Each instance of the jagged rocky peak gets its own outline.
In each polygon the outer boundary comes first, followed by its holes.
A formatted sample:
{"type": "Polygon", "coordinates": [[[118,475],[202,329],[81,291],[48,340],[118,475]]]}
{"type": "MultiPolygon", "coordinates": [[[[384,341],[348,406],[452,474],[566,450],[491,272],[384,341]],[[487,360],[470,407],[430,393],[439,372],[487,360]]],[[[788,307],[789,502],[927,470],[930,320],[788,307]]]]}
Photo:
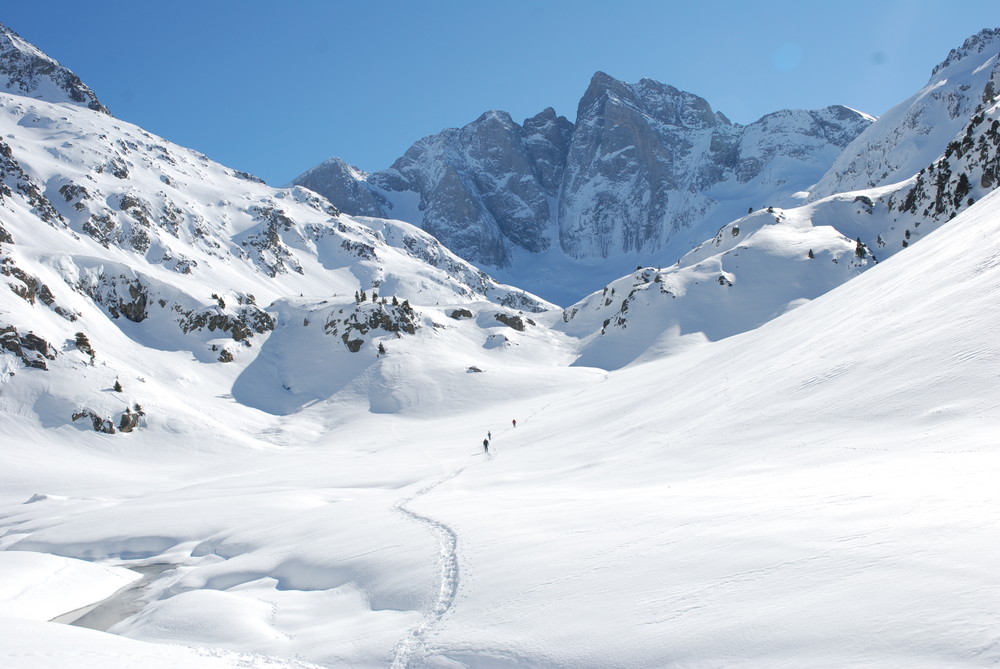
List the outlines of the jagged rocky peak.
{"type": "Polygon", "coordinates": [[[98,100],[96,94],[76,75],[4,25],[0,23],[0,92],[7,92],[52,102],[71,102],[110,115],[110,111],[98,100]]]}
{"type": "Polygon", "coordinates": [[[606,114],[602,106],[608,103],[628,106],[647,113],[661,122],[685,128],[701,128],[712,127],[719,123],[730,124],[724,115],[716,114],[706,100],[696,95],[647,78],[641,79],[637,84],[628,84],[600,71],[595,73],[578,106],[577,121],[594,114],[606,114]]]}
{"type": "Polygon", "coordinates": [[[953,64],[973,55],[978,55],[988,51],[995,51],[1000,50],[1000,28],[994,28],[983,30],[965,40],[961,47],[951,50],[945,60],[933,68],[931,76],[932,80],[940,72],[953,64]]]}
{"type": "Polygon", "coordinates": [[[840,105],[835,105],[817,110],[783,110],[767,114],[744,128],[741,145],[745,156],[748,147],[762,141],[779,151],[784,143],[793,142],[800,147],[804,144],[816,146],[827,145],[831,151],[838,151],[844,148],[875,121],[874,117],[840,105]]]}
{"type": "Polygon", "coordinates": [[[536,115],[525,120],[522,125],[527,138],[537,134],[556,145],[560,143],[567,144],[573,130],[573,123],[563,116],[559,116],[552,107],[547,107],[536,115]]]}
{"type": "Polygon", "coordinates": [[[682,232],[702,225],[704,235],[712,225],[726,223],[750,206],[781,201],[819,177],[844,146],[871,123],[871,118],[843,107],[816,112],[792,110],[778,111],[748,126],[734,124],[698,96],[646,78],[636,84],[625,84],[599,72],[594,77],[580,105],[559,204],[559,238],[563,252],[576,259],[604,258],[633,253],[649,258],[673,246],[675,254],[687,251],[675,242],[682,232]],[[739,201],[728,201],[737,190],[722,185],[735,182],[746,195],[739,201]]]}
{"type": "Polygon", "coordinates": [[[305,187],[322,194],[332,202],[337,202],[340,209],[345,213],[352,216],[365,216],[380,217],[384,215],[385,200],[365,184],[370,174],[338,158],[333,157],[295,179],[295,184],[305,187]]]}
{"type": "Polygon", "coordinates": [[[574,128],[574,124],[562,116],[558,116],[551,106],[538,114],[525,120],[523,126],[524,141],[533,163],[536,178],[544,191],[554,196],[558,193],[574,128]]]}
{"type": "MultiPolygon", "coordinates": [[[[527,129],[517,124],[506,111],[492,110],[462,128],[452,128],[419,140],[387,170],[369,175],[368,186],[389,203],[396,199],[395,193],[413,192],[419,194],[420,225],[462,256],[491,267],[504,267],[509,263],[511,243],[537,253],[544,251],[549,243],[544,231],[550,220],[549,199],[557,194],[572,125],[566,119],[544,112],[526,121],[527,129]]],[[[390,204],[383,209],[385,216],[397,216],[390,204]]],[[[329,189],[323,192],[336,201],[336,193],[329,189]]]]}

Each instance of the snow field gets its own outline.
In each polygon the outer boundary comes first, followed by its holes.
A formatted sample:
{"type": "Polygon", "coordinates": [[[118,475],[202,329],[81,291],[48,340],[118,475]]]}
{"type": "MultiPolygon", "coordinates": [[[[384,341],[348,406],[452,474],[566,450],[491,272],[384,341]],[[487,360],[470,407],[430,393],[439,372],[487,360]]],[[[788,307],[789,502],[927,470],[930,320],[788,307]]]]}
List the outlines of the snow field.
{"type": "MultiPolygon", "coordinates": [[[[3,308],[13,323],[28,323],[60,350],[60,362],[44,373],[5,362],[0,390],[0,615],[0,662],[5,666],[274,666],[593,669],[609,667],[987,667],[1000,662],[994,555],[1000,543],[997,428],[1000,410],[997,298],[1000,294],[1000,197],[994,192],[913,247],[827,293],[851,272],[852,242],[824,226],[857,206],[849,194],[785,213],[781,226],[762,211],[686,258],[668,279],[681,307],[657,311],[648,291],[637,298],[626,331],[579,342],[636,288],[634,276],[620,279],[613,304],[585,301],[581,323],[556,331],[560,312],[529,316],[541,325],[518,332],[494,320],[498,309],[448,273],[390,247],[392,272],[348,255],[336,241],[307,239],[299,225],[283,230],[307,270],[266,279],[188,239],[208,283],[252,289],[280,322],[231,364],[215,364],[206,351],[225,338],[206,333],[193,347],[164,313],[142,326],[111,318],[65,285],[103,267],[127,269],[132,252],[69,236],[19,212],[4,250],[55,289],[58,302],[82,314],[72,323],[6,292],[3,308]],[[408,338],[376,335],[355,355],[319,331],[323,322],[378,280],[385,293],[412,298],[422,328],[408,338]],[[147,413],[142,431],[108,436],[66,419],[82,402],[109,413],[140,401],[147,413]],[[113,636],[45,621],[92,604],[113,636]],[[71,342],[77,327],[101,344],[93,367],[71,342]],[[474,318],[458,321],[446,315],[455,304],[472,307],[474,318]],[[787,252],[789,262],[773,276],[764,260],[787,252]],[[150,578],[120,592],[134,575],[121,567],[149,571],[150,578]],[[480,446],[492,431],[491,456],[480,446]],[[741,325],[723,332],[727,316],[741,325]]],[[[42,145],[34,170],[54,202],[73,162],[104,150],[88,135],[104,127],[75,110],[60,120],[49,105],[5,100],[4,134],[20,154],[42,145]]],[[[164,171],[193,199],[187,211],[233,242],[259,224],[218,196],[229,172],[180,149],[164,171]]],[[[212,303],[170,268],[152,263],[145,278],[163,295],[203,305],[212,303]]],[[[248,186],[245,201],[286,199],[298,222],[322,218],[301,193],[248,186]]],[[[346,241],[403,240],[411,231],[393,221],[368,234],[346,218],[346,241]]],[[[155,170],[132,170],[143,193],[163,188],[155,170]]],[[[124,186],[102,171],[93,178],[107,198],[124,186]]],[[[116,140],[154,139],[123,123],[116,140]]]]}
{"type": "Polygon", "coordinates": [[[168,557],[179,566],[151,583],[142,612],[112,627],[123,636],[305,659],[330,666],[488,667],[851,666],[987,666],[997,660],[992,547],[998,545],[995,429],[997,418],[995,311],[1000,256],[992,196],[912,249],[834,291],[752,332],[612,373],[542,365],[489,365],[481,375],[465,371],[465,360],[397,353],[398,375],[418,390],[402,414],[372,414],[361,394],[273,419],[259,437],[273,445],[249,450],[235,444],[192,449],[188,430],[174,436],[158,428],[128,436],[129,458],[109,439],[57,446],[52,437],[68,427],[38,433],[46,490],[31,489],[35,466],[4,501],[5,547],[147,564],[168,557]],[[455,563],[454,595],[441,596],[442,563],[455,563]],[[440,383],[463,399],[452,411],[435,395],[440,383]],[[442,552],[442,537],[428,523],[451,531],[455,550],[442,552]],[[486,430],[493,431],[493,460],[479,454],[486,430]],[[24,506],[30,490],[51,497],[24,506]],[[425,523],[398,512],[401,504],[425,523]]]}

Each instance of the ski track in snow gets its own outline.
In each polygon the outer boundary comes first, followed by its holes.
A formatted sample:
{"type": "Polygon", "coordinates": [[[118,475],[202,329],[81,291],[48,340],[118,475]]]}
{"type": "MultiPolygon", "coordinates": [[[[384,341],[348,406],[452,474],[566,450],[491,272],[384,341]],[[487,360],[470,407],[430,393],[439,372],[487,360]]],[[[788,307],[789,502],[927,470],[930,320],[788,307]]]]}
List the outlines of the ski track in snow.
{"type": "Polygon", "coordinates": [[[425,637],[441,620],[454,603],[459,585],[459,575],[457,551],[457,535],[449,526],[441,522],[408,509],[406,505],[415,499],[428,493],[437,487],[461,474],[465,467],[463,466],[441,479],[421,489],[396,503],[393,508],[408,518],[428,526],[438,537],[440,544],[438,556],[438,566],[440,577],[440,585],[436,601],[420,622],[396,645],[390,665],[390,669],[406,669],[415,652],[423,645],[425,637]]]}
{"type": "MultiPolygon", "coordinates": [[[[440,545],[438,557],[440,584],[437,600],[425,616],[395,647],[389,669],[406,669],[417,650],[423,646],[429,632],[435,628],[454,604],[459,586],[459,573],[457,549],[458,538],[453,529],[442,522],[408,509],[406,505],[461,474],[466,467],[462,466],[438,481],[426,486],[395,504],[393,509],[411,519],[428,526],[438,537],[440,545]]],[[[557,401],[552,401],[530,413],[522,424],[543,413],[557,401]]],[[[474,654],[504,654],[508,651],[486,651],[481,649],[474,654]]],[[[517,428],[512,426],[501,430],[497,436],[503,435],[517,428]]],[[[570,397],[575,397],[591,389],[588,385],[570,397]]],[[[597,383],[605,382],[609,375],[605,374],[597,383]]],[[[489,451],[486,456],[492,460],[494,453],[489,451]]]]}

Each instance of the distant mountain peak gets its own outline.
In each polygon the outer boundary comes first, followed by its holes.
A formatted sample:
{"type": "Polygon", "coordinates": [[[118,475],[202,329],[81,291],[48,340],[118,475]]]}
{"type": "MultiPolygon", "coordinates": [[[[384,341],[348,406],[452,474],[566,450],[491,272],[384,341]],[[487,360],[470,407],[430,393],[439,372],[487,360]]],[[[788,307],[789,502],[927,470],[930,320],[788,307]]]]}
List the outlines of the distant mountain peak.
{"type": "Polygon", "coordinates": [[[464,258],[505,273],[511,280],[564,302],[579,299],[580,272],[592,280],[594,259],[618,258],[630,265],[682,255],[697,241],[749,208],[778,203],[816,182],[842,149],[874,120],[840,105],[814,111],[783,110],[745,126],[732,123],[701,97],[648,78],[629,84],[598,70],[580,101],[575,124],[549,107],[518,125],[507,112],[490,110],[462,128],[451,128],[418,141],[390,167],[358,179],[334,161],[309,171],[293,182],[325,195],[346,213],[397,218],[419,225],[464,258]],[[534,281],[539,254],[547,254],[546,267],[557,261],[572,269],[547,271],[534,281]]]}
{"type": "Polygon", "coordinates": [[[0,92],[7,92],[52,102],[71,102],[105,114],[112,114],[97,98],[96,94],[76,75],[4,25],[0,23],[0,92]]]}
{"type": "Polygon", "coordinates": [[[660,120],[679,127],[696,128],[713,127],[719,123],[729,124],[725,116],[715,113],[708,102],[700,96],[645,77],[633,85],[619,80],[599,70],[593,76],[587,90],[581,99],[578,108],[577,122],[589,115],[600,113],[598,105],[603,101],[624,105],[650,114],[660,120]]]}
{"type": "Polygon", "coordinates": [[[480,116],[474,123],[479,124],[498,123],[503,126],[509,127],[517,125],[507,111],[501,110],[490,110],[480,115],[480,116]]]}

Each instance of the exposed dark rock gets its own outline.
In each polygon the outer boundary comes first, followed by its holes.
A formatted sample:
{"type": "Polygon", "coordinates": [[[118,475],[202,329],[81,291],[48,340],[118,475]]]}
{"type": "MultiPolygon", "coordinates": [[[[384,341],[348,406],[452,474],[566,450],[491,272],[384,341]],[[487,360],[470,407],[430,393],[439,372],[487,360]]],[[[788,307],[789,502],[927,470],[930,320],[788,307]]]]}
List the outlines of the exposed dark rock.
{"type": "Polygon", "coordinates": [[[85,187],[80,185],[71,183],[64,185],[59,189],[59,193],[63,196],[67,203],[71,203],[75,202],[74,207],[77,211],[83,211],[86,207],[84,201],[92,199],[90,194],[85,187]]]}
{"type": "Polygon", "coordinates": [[[75,335],[75,344],[78,350],[90,357],[91,366],[93,364],[96,356],[96,352],[93,348],[86,334],[82,332],[77,332],[75,335]]]}
{"type": "Polygon", "coordinates": [[[241,242],[242,246],[252,249],[252,257],[256,263],[268,276],[273,277],[291,270],[301,274],[303,270],[295,260],[289,248],[281,241],[281,232],[293,230],[295,224],[284,211],[272,206],[254,206],[250,211],[261,224],[258,231],[251,233],[241,242]]]}
{"type": "MultiPolygon", "coordinates": [[[[211,308],[200,311],[182,312],[183,318],[178,321],[182,330],[186,333],[196,330],[206,329],[212,332],[219,330],[230,334],[234,341],[240,342],[250,339],[255,334],[262,334],[273,330],[275,326],[275,319],[253,304],[245,304],[236,309],[236,314],[225,313],[219,309],[211,308]]],[[[175,310],[180,311],[179,306],[174,306],[175,310]]]]}
{"type": "Polygon", "coordinates": [[[248,172],[242,171],[234,171],[233,175],[241,179],[255,183],[263,184],[266,182],[261,178],[248,172]]]}
{"type": "Polygon", "coordinates": [[[500,312],[495,315],[495,319],[499,322],[518,331],[525,331],[525,323],[521,316],[515,315],[510,315],[500,312]]]}
{"type": "Polygon", "coordinates": [[[120,418],[118,430],[123,433],[128,433],[139,427],[141,417],[139,413],[133,413],[130,408],[127,408],[120,418]]]}
{"type": "MultiPolygon", "coordinates": [[[[12,148],[0,139],[0,203],[7,197],[12,196],[14,191],[20,194],[32,208],[32,213],[42,220],[52,225],[65,226],[67,221],[56,209],[44,194],[44,188],[40,187],[22,168],[13,155],[12,148]],[[8,183],[13,183],[13,191],[8,183]]],[[[2,25],[0,25],[0,41],[2,41],[2,25]]]]}
{"type": "Polygon", "coordinates": [[[26,367],[47,370],[46,360],[55,360],[57,353],[56,348],[42,338],[30,332],[22,336],[12,324],[7,326],[0,326],[0,349],[13,353],[26,367]]]}
{"type": "Polygon", "coordinates": [[[13,283],[9,282],[8,285],[13,292],[29,303],[34,304],[39,297],[44,287],[46,296],[51,297],[51,291],[35,277],[28,274],[15,265],[12,259],[8,257],[5,257],[0,260],[0,274],[16,279],[18,283],[13,283]]]}
{"type": "MultiPolygon", "coordinates": [[[[988,117],[985,113],[979,112],[970,119],[959,139],[949,143],[941,159],[930,164],[917,175],[914,184],[902,197],[902,202],[897,206],[898,211],[911,214],[938,222],[948,221],[974,202],[968,197],[974,182],[982,188],[991,189],[998,185],[996,176],[1000,174],[1000,120],[988,117]]],[[[1000,66],[997,66],[997,76],[1000,77],[1000,66]]],[[[890,199],[889,208],[893,206],[890,199]]]]}
{"type": "Polygon", "coordinates": [[[351,352],[358,352],[366,340],[358,337],[376,333],[392,334],[398,337],[404,334],[415,334],[419,326],[416,319],[416,314],[408,301],[394,304],[360,302],[346,318],[330,318],[324,325],[324,333],[334,336],[339,336],[351,352]]]}
{"type": "Polygon", "coordinates": [[[88,408],[84,408],[79,411],[72,414],[72,419],[74,422],[79,419],[88,418],[91,420],[94,431],[109,434],[115,434],[116,430],[114,422],[111,418],[107,418],[88,408]]]}

